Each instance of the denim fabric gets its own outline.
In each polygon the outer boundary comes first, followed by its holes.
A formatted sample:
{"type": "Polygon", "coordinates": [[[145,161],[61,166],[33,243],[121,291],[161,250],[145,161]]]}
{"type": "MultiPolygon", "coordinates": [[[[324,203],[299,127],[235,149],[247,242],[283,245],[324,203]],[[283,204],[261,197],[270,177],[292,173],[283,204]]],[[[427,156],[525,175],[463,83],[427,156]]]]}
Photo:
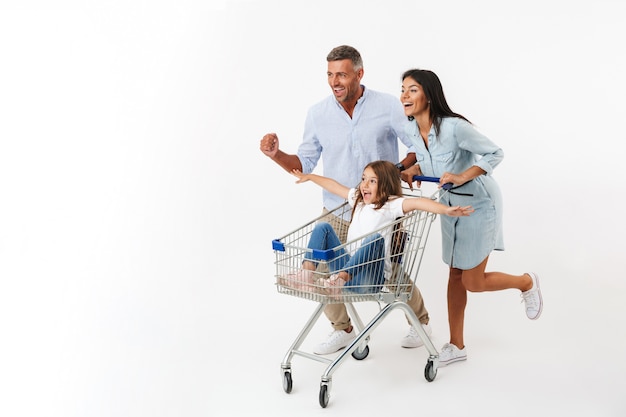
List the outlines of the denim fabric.
{"type": "Polygon", "coordinates": [[[419,129],[415,121],[407,125],[407,133],[413,142],[418,163],[424,176],[441,177],[444,172],[458,174],[475,165],[483,169],[487,174],[478,177],[456,189],[457,194],[443,192],[440,202],[451,206],[460,205],[472,205],[475,210],[469,217],[454,218],[441,215],[442,245],[442,257],[444,262],[453,267],[466,270],[475,267],[481,262],[494,250],[504,250],[502,226],[502,199],[499,187],[492,175],[494,168],[503,160],[503,150],[477,130],[469,123],[459,118],[443,118],[439,135],[435,134],[434,126],[430,129],[427,148],[419,133],[419,129]]]}
{"type": "MultiPolygon", "coordinates": [[[[314,227],[309,240],[308,249],[324,250],[335,249],[335,257],[329,261],[328,266],[331,273],[344,270],[351,275],[351,280],[346,283],[345,289],[359,293],[372,292],[377,292],[384,282],[384,267],[385,249],[384,240],[380,234],[376,233],[364,238],[356,252],[352,256],[342,247],[338,237],[331,225],[325,222],[320,222],[314,227]]],[[[312,252],[308,251],[304,258],[317,264],[318,260],[313,259],[312,252]]]]}

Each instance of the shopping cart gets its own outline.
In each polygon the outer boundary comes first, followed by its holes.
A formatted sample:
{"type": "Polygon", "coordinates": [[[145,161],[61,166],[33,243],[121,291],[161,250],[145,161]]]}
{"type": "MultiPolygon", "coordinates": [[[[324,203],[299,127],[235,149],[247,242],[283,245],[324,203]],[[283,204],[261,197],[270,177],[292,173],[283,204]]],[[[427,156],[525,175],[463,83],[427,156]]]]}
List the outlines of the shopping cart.
{"type": "MultiPolygon", "coordinates": [[[[339,236],[346,234],[348,223],[336,220],[349,218],[351,209],[347,202],[335,209],[310,221],[301,227],[271,242],[275,255],[275,272],[276,286],[279,293],[318,302],[316,308],[290,347],[281,364],[284,392],[290,393],[293,385],[291,361],[295,355],[328,364],[320,382],[319,401],[321,407],[326,408],[328,404],[333,373],[349,355],[358,360],[368,357],[370,334],[395,309],[402,309],[422,340],[429,354],[424,372],[425,379],[430,382],[436,378],[438,362],[438,353],[413,311],[407,304],[414,287],[413,280],[417,275],[431,226],[436,217],[433,213],[418,210],[410,212],[381,228],[328,250],[309,250],[307,246],[313,229],[321,222],[330,223],[339,236]],[[299,349],[328,304],[344,303],[358,332],[357,338],[333,359],[313,354],[299,349]],[[372,253],[353,266],[361,279],[357,282],[349,281],[343,286],[329,285],[330,279],[352,247],[367,244],[372,253]],[[365,326],[353,304],[366,301],[378,302],[381,307],[379,312],[365,326]],[[382,244],[385,248],[385,253],[389,253],[387,274],[382,273],[384,269],[385,256],[373,249],[382,244]],[[316,271],[303,270],[304,259],[316,262],[316,271]]],[[[421,197],[421,191],[404,189],[404,195],[412,197],[421,197]]],[[[415,176],[413,180],[439,182],[439,178],[415,176]]],[[[437,199],[439,190],[429,198],[437,199]]]]}

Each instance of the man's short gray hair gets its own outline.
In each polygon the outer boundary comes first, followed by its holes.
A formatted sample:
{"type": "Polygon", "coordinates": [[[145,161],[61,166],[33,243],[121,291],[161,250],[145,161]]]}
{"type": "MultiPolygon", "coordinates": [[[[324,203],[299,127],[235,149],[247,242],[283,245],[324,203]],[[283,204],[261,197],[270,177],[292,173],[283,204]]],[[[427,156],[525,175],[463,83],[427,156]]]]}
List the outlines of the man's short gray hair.
{"type": "Polygon", "coordinates": [[[333,48],[327,56],[327,62],[342,60],[347,59],[351,60],[356,71],[363,68],[363,62],[360,53],[354,48],[350,46],[346,45],[343,45],[333,48]]]}

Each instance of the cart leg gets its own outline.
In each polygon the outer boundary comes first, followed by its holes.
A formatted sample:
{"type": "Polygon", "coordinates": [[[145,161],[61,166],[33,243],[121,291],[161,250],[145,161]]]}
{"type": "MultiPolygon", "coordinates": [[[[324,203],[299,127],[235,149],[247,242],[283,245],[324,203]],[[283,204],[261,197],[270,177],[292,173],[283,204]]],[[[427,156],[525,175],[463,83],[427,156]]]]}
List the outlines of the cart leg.
{"type": "Polygon", "coordinates": [[[324,310],[326,303],[320,303],[308,320],[304,328],[300,332],[286,354],[281,364],[281,373],[283,380],[283,388],[286,393],[290,393],[293,386],[291,367],[291,360],[306,338],[324,310]]]}
{"type": "MultiPolygon", "coordinates": [[[[437,373],[439,358],[438,352],[429,337],[426,333],[414,312],[409,308],[403,308],[412,325],[419,335],[429,353],[429,357],[426,364],[424,372],[425,379],[429,382],[431,382],[436,378],[437,373]]],[[[405,304],[405,306],[409,306],[405,304]]]]}
{"type": "MultiPolygon", "coordinates": [[[[368,344],[370,339],[369,335],[363,339],[363,341],[357,347],[353,352],[352,355],[355,359],[360,360],[365,359],[369,353],[369,349],[368,344]]],[[[354,322],[354,324],[359,334],[363,331],[365,327],[357,311],[352,303],[347,303],[345,304],[350,316],[354,322]]]]}

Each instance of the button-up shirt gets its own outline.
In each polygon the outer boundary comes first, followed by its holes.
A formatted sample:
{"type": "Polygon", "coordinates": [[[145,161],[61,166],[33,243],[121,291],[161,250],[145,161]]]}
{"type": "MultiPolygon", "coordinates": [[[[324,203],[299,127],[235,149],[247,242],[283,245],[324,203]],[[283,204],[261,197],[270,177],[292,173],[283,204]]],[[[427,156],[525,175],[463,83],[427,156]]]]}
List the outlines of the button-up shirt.
{"type": "MultiPolygon", "coordinates": [[[[408,122],[399,99],[389,94],[364,88],[363,96],[358,100],[351,118],[333,95],[310,107],[306,118],[303,141],[299,147],[297,154],[301,162],[304,173],[312,173],[321,157],[324,176],[331,178],[348,187],[355,187],[360,183],[363,171],[367,164],[376,160],[387,160],[397,164],[399,160],[399,151],[398,138],[404,143],[410,153],[412,144],[406,136],[405,129],[408,122]]],[[[323,189],[323,206],[330,211],[346,201],[323,189]]]]}

